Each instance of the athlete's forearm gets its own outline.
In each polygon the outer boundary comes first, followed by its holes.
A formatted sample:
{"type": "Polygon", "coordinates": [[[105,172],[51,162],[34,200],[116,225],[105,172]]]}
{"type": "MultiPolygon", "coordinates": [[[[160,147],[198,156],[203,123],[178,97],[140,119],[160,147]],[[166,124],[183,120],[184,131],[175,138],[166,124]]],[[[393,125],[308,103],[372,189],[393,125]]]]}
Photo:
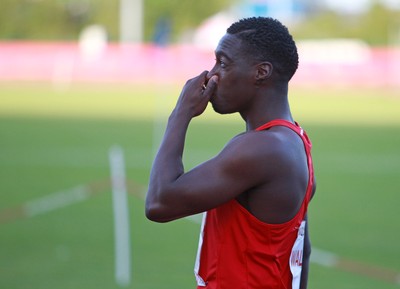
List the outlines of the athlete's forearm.
{"type": "Polygon", "coordinates": [[[184,173],[184,169],[182,159],[186,134],[191,117],[184,114],[180,113],[175,109],[169,118],[164,136],[158,152],[156,156],[151,170],[149,186],[146,198],[146,213],[147,217],[155,221],[168,221],[169,219],[167,215],[168,203],[173,199],[171,195],[172,191],[171,188],[175,180],[184,173]]]}
{"type": "Polygon", "coordinates": [[[175,180],[184,172],[183,167],[182,158],[186,134],[191,117],[178,114],[175,109],[170,116],[167,125],[165,133],[158,152],[154,161],[153,166],[151,171],[150,182],[151,185],[165,185],[175,180]]]}
{"type": "Polygon", "coordinates": [[[204,71],[199,76],[187,81],[179,97],[175,108],[169,118],[165,134],[151,170],[150,177],[149,187],[146,199],[146,216],[150,219],[161,222],[168,221],[177,218],[182,217],[182,211],[178,204],[181,199],[182,188],[175,184],[178,179],[184,172],[182,157],[187,129],[191,119],[203,113],[206,108],[212,94],[216,87],[217,81],[216,76],[211,79],[205,87],[206,76],[208,72],[204,71]]]}

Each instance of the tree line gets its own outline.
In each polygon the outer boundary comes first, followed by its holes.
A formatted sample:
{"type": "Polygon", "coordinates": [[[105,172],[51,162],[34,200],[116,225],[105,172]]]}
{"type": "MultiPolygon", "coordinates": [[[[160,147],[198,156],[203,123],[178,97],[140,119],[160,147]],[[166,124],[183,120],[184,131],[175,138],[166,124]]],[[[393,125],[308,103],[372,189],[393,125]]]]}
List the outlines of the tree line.
{"type": "MultiPolygon", "coordinates": [[[[0,19],[0,40],[55,40],[64,41],[77,40],[83,28],[92,24],[102,25],[106,30],[110,41],[118,41],[119,37],[119,1],[111,0],[1,0],[0,19]]],[[[312,12],[290,28],[296,39],[313,38],[359,38],[374,46],[382,46],[394,42],[398,44],[400,36],[400,11],[391,10],[377,2],[368,11],[358,15],[341,15],[336,12],[327,10],[323,11],[312,12]]],[[[220,11],[228,8],[232,1],[228,0],[209,1],[187,0],[143,0],[144,8],[144,42],[154,42],[161,27],[168,32],[168,42],[178,42],[187,33],[194,30],[204,19],[220,11]]]]}

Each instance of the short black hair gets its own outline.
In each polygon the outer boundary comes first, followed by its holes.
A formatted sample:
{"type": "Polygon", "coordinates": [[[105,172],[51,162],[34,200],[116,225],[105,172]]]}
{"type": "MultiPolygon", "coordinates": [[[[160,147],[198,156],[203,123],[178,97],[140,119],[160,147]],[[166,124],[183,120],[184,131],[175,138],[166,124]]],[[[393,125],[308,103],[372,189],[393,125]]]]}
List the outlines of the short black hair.
{"type": "Polygon", "coordinates": [[[253,17],[242,19],[234,23],[227,29],[227,33],[234,35],[240,39],[247,53],[252,56],[257,60],[271,62],[274,67],[274,70],[280,74],[284,80],[289,81],[297,70],[299,61],[296,44],[288,30],[287,27],[277,20],[269,17],[253,17]]]}

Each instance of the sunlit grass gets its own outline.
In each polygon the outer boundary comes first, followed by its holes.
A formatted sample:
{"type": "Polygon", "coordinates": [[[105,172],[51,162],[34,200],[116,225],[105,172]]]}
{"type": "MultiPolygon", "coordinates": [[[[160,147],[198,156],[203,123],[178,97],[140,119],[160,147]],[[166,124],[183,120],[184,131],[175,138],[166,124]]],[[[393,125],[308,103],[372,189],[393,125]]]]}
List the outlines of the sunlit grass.
{"type": "MultiPolygon", "coordinates": [[[[109,85],[93,84],[74,84],[60,91],[50,85],[3,83],[0,96],[0,115],[7,116],[69,117],[119,119],[164,119],[172,109],[180,93],[180,85],[143,85],[137,86],[130,84],[109,85]]],[[[314,123],[327,124],[331,123],[369,125],[393,125],[400,124],[400,94],[396,89],[382,88],[315,88],[291,87],[289,97],[294,117],[301,122],[305,121],[314,123]]],[[[209,105],[205,114],[199,117],[199,121],[240,121],[239,115],[221,116],[213,112],[209,105]]]]}
{"type": "MultiPolygon", "coordinates": [[[[55,89],[51,84],[1,83],[0,95],[0,210],[18,208],[25,202],[82,184],[109,179],[108,149],[117,143],[124,149],[128,178],[145,190],[148,180],[155,145],[162,136],[164,124],[180,92],[179,85],[152,86],[75,84],[64,90],[55,89]]],[[[400,99],[394,89],[312,88],[291,87],[290,99],[294,116],[307,131],[313,142],[313,152],[318,186],[317,193],[310,206],[310,231],[314,248],[324,249],[351,260],[399,271],[398,239],[400,230],[396,215],[399,202],[400,146],[400,99]]],[[[114,281],[112,208],[109,187],[92,199],[31,218],[16,219],[0,225],[0,288],[118,288],[114,281]]],[[[130,195],[133,270],[133,282],[129,288],[147,289],[194,288],[193,266],[196,250],[199,225],[185,220],[164,224],[154,224],[145,219],[141,191],[130,195]]],[[[186,144],[184,160],[188,169],[213,156],[232,137],[244,127],[238,115],[221,116],[208,109],[205,115],[198,117],[189,128],[186,144]]],[[[342,268],[328,268],[312,263],[310,275],[310,288],[339,289],[396,289],[397,285],[382,281],[371,276],[348,272],[342,268]]]]}

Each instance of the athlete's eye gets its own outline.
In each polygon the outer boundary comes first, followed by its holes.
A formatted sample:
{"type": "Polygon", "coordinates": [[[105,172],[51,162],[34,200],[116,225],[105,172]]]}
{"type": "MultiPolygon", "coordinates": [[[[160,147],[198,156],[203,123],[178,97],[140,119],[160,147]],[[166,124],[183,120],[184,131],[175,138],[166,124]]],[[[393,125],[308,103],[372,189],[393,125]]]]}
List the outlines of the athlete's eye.
{"type": "Polygon", "coordinates": [[[215,59],[216,63],[220,65],[219,66],[222,68],[225,68],[226,67],[226,63],[220,58],[219,59],[215,59]]]}

